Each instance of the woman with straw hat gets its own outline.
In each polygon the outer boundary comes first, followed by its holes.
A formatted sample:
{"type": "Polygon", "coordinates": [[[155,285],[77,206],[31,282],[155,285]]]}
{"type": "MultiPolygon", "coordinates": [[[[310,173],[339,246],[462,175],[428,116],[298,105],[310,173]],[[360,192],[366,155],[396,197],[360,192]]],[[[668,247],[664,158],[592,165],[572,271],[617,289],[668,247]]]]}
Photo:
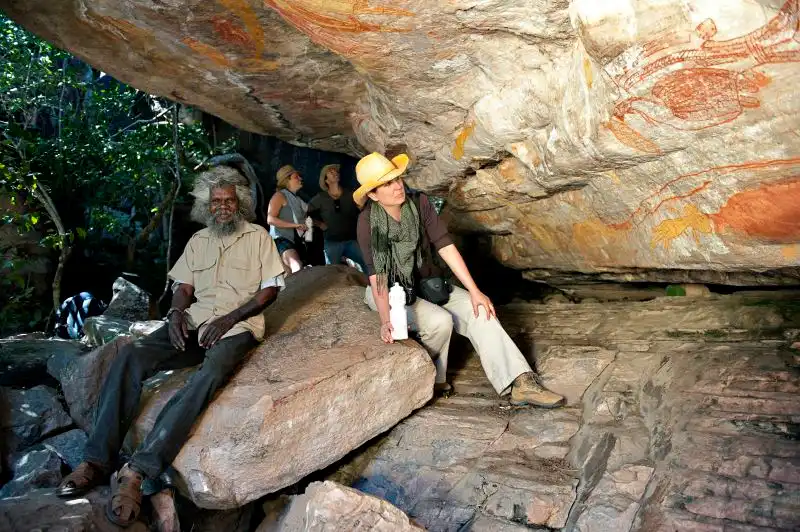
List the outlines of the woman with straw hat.
{"type": "Polygon", "coordinates": [[[301,175],[290,165],[284,165],[277,171],[277,190],[269,201],[267,221],[270,226],[270,232],[284,264],[290,273],[295,273],[303,268],[303,262],[307,255],[307,251],[303,235],[307,228],[305,223],[308,205],[295,194],[302,188],[303,183],[301,175]]]}
{"type": "Polygon", "coordinates": [[[340,164],[329,164],[322,168],[319,179],[320,191],[309,203],[309,214],[313,217],[319,217],[322,221],[321,227],[324,231],[324,245],[326,264],[339,264],[344,256],[357,264],[365,273],[366,269],[356,238],[356,224],[360,211],[353,199],[351,192],[340,185],[340,164]]]}
{"type": "Polygon", "coordinates": [[[512,404],[552,408],[564,405],[564,398],[543,387],[522,354],[498,321],[491,301],[477,287],[462,257],[426,195],[407,190],[401,177],[409,163],[409,157],[403,153],[390,160],[378,153],[371,153],[357,162],[356,173],[360,186],[353,195],[356,204],[365,205],[358,219],[357,236],[365,261],[370,284],[366,291],[366,302],[381,318],[380,336],[387,344],[394,341],[389,309],[388,287],[398,282],[408,293],[406,310],[410,329],[418,333],[422,343],[436,361],[436,390],[447,391],[446,374],[449,345],[453,329],[470,339],[495,390],[502,395],[510,391],[512,404]],[[448,286],[443,278],[444,272],[437,263],[436,255],[443,260],[464,287],[448,286]]]}

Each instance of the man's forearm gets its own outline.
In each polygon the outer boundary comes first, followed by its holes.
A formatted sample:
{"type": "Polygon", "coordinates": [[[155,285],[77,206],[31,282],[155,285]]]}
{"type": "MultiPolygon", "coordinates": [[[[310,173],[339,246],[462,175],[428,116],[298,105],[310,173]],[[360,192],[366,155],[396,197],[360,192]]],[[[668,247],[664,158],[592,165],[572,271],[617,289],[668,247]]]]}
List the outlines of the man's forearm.
{"type": "Polygon", "coordinates": [[[185,288],[184,285],[180,285],[175,291],[172,298],[171,307],[182,311],[186,310],[190,306],[192,302],[193,295],[192,291],[185,288]]]}
{"type": "Polygon", "coordinates": [[[254,297],[238,308],[228,314],[236,323],[261,313],[276,299],[278,291],[277,287],[267,287],[256,293],[254,297]]]}

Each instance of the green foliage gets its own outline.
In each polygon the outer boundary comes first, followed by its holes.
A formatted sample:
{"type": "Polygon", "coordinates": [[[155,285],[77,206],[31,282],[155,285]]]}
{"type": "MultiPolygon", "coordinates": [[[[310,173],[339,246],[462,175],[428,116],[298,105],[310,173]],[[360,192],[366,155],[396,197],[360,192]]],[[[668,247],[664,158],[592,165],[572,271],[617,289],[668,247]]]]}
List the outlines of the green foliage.
{"type": "MultiPolygon", "coordinates": [[[[5,199],[0,205],[0,225],[12,225],[22,234],[36,233],[41,246],[54,250],[71,245],[123,247],[136,238],[158,212],[174,183],[175,151],[172,103],[121,84],[24,30],[0,13],[0,196],[5,199]],[[53,214],[45,209],[35,193],[38,186],[47,191],[64,226],[65,235],[59,235],[53,214]]],[[[179,125],[181,177],[191,181],[193,167],[209,157],[229,150],[230,146],[210,147],[201,124],[179,125]]],[[[24,302],[13,303],[14,298],[31,297],[32,291],[12,275],[26,258],[16,253],[0,270],[0,289],[9,301],[0,300],[0,320],[7,307],[24,306],[24,302]]],[[[147,255],[151,271],[154,257],[163,256],[164,239],[146,239],[147,255]]],[[[9,252],[0,247],[0,254],[9,252]]]]}

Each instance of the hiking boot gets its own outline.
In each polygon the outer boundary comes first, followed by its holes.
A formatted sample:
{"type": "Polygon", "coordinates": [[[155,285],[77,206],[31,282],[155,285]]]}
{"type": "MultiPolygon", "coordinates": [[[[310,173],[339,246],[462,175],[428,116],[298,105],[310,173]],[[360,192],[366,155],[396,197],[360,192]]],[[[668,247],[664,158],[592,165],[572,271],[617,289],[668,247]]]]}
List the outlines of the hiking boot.
{"type": "Polygon", "coordinates": [[[564,405],[565,401],[564,397],[548,390],[538,382],[537,375],[533,372],[527,372],[518,376],[512,383],[511,400],[511,404],[517,406],[532,405],[544,408],[556,408],[564,405]]]}

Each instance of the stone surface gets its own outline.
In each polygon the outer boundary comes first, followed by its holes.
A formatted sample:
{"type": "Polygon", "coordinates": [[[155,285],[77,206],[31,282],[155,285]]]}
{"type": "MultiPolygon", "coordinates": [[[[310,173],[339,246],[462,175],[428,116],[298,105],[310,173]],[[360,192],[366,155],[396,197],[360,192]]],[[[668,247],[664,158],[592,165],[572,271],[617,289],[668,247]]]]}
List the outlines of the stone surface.
{"type": "Polygon", "coordinates": [[[44,447],[57,453],[63,462],[72,469],[78,466],[83,460],[83,453],[87,439],[87,434],[82,430],[76,429],[68,431],[44,440],[41,443],[44,447]]]}
{"type": "Polygon", "coordinates": [[[102,346],[72,362],[62,371],[60,380],[65,399],[68,405],[70,414],[80,428],[88,432],[91,428],[94,412],[103,382],[113,360],[118,353],[119,349],[133,340],[130,336],[122,336],[102,346]]]}
{"type": "Polygon", "coordinates": [[[85,498],[68,500],[57,498],[52,490],[37,490],[20,497],[0,500],[0,530],[12,532],[29,532],[33,531],[52,532],[141,532],[147,532],[148,528],[143,522],[137,522],[125,529],[112,525],[105,516],[105,507],[109,497],[109,488],[103,487],[90,492],[85,498]]]}
{"type": "Polygon", "coordinates": [[[0,340],[0,386],[26,387],[41,384],[47,379],[48,369],[48,360],[53,357],[63,357],[68,358],[78,356],[85,350],[80,342],[57,339],[20,339],[8,338],[0,340]]]}
{"type": "Polygon", "coordinates": [[[800,144],[796,138],[800,101],[790,96],[800,75],[796,65],[800,52],[797,0],[729,1],[722,11],[715,0],[651,0],[522,2],[514,0],[433,2],[271,0],[261,3],[226,0],[202,3],[173,0],[168,8],[144,0],[71,2],[2,0],[3,11],[33,31],[129,84],[207,111],[247,130],[274,135],[296,144],[349,153],[409,151],[413,159],[411,181],[422,189],[447,193],[458,229],[489,234],[495,256],[512,267],[623,275],[651,269],[686,272],[723,271],[764,278],[782,273],[795,279],[800,240],[797,209],[800,144]]]}
{"type": "Polygon", "coordinates": [[[135,422],[131,427],[123,443],[123,449],[128,453],[132,454],[139,446],[155,424],[158,415],[169,400],[185,385],[188,380],[196,371],[196,367],[160,372],[149,379],[143,384],[140,402],[140,413],[135,422]]]}
{"type": "Polygon", "coordinates": [[[118,277],[114,282],[112,288],[112,299],[104,313],[103,316],[111,318],[115,318],[131,322],[147,320],[149,317],[149,294],[138,286],[122,277],[118,277]]]}
{"type": "MultiPolygon", "coordinates": [[[[201,508],[226,509],[240,506],[294,483],[310,473],[327,466],[394,425],[431,399],[435,371],[427,353],[412,341],[385,345],[377,333],[379,321],[363,303],[363,277],[345,266],[312,268],[290,277],[278,300],[267,309],[267,340],[257,348],[203,414],[173,464],[181,478],[183,491],[201,508]]],[[[160,397],[157,401],[146,401],[136,424],[151,423],[164,402],[160,397]]],[[[159,384],[166,392],[177,389],[166,381],[159,384]]],[[[178,372],[170,378],[184,378],[178,372]]]]}
{"type": "Polygon", "coordinates": [[[98,347],[111,342],[120,336],[124,335],[128,335],[131,327],[133,325],[131,321],[120,318],[115,318],[104,314],[97,316],[93,316],[86,319],[84,326],[84,332],[85,338],[88,344],[93,347],[98,347]]]}
{"type": "Polygon", "coordinates": [[[351,488],[329,481],[311,483],[303,495],[295,497],[278,529],[282,532],[316,532],[345,530],[364,532],[368,531],[385,532],[422,532],[424,529],[412,523],[404,513],[384,500],[363,493],[351,488]]]}
{"type": "Polygon", "coordinates": [[[26,390],[19,390],[8,388],[0,388],[0,442],[2,442],[4,454],[15,452],[26,448],[40,441],[53,433],[64,429],[72,425],[73,421],[63,408],[58,400],[56,390],[43,386],[39,386],[26,390]]]}
{"type": "Polygon", "coordinates": [[[13,467],[14,477],[0,489],[0,499],[19,496],[38,488],[56,487],[62,478],[62,459],[55,451],[40,445],[19,454],[14,461],[13,467]]]}
{"type": "Polygon", "coordinates": [[[410,417],[343,466],[331,478],[388,501],[404,511],[416,522],[430,530],[458,530],[483,516],[502,521],[559,528],[564,525],[575,497],[576,478],[569,464],[562,458],[542,458],[536,454],[539,448],[566,444],[578,430],[579,412],[573,409],[553,411],[530,409],[500,409],[496,395],[491,399],[459,392],[455,396],[437,401],[410,417]]]}
{"type": "Polygon", "coordinates": [[[135,322],[130,325],[128,333],[136,337],[142,337],[151,334],[160,328],[165,326],[166,322],[162,320],[151,320],[145,321],[135,322]]]}
{"type": "Polygon", "coordinates": [[[430,530],[502,530],[545,529],[640,532],[686,530],[797,530],[800,511],[800,449],[797,445],[800,374],[788,355],[787,344],[797,338],[800,310],[793,301],[763,299],[756,296],[715,296],[701,299],[663,298],[637,303],[616,302],[544,305],[516,303],[500,309],[501,320],[530,360],[554,362],[541,374],[545,380],[578,383],[579,368],[592,367],[581,381],[581,400],[575,406],[556,410],[516,409],[494,394],[474,353],[463,359],[463,347],[455,341],[449,369],[457,395],[436,401],[412,415],[386,435],[351,456],[330,478],[389,501],[430,530]],[[600,365],[584,365],[591,358],[603,360],[600,365]]]}
{"type": "Polygon", "coordinates": [[[569,405],[578,404],[587,388],[613,360],[615,355],[613,351],[592,347],[552,346],[536,356],[536,369],[541,375],[542,384],[555,392],[565,396],[569,405]]]}

